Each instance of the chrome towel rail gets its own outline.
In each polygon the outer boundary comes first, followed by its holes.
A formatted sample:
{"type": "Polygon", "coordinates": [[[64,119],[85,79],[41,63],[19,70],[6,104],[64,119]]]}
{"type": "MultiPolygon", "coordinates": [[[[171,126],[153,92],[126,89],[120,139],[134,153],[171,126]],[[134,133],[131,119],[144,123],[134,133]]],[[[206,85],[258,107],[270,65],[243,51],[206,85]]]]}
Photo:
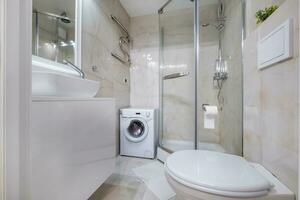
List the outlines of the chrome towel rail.
{"type": "Polygon", "coordinates": [[[112,52],[111,55],[115,58],[119,60],[121,62],[125,64],[129,64],[130,66],[131,62],[129,50],[130,44],[130,37],[129,33],[125,27],[115,16],[111,15],[111,19],[123,30],[126,35],[119,38],[119,45],[120,49],[123,54],[125,58],[123,58],[115,53],[112,52]]]}
{"type": "Polygon", "coordinates": [[[125,64],[129,64],[130,63],[126,60],[122,58],[118,55],[114,53],[111,53],[111,57],[112,56],[121,62],[125,64]]]}
{"type": "Polygon", "coordinates": [[[125,27],[115,16],[111,15],[111,19],[116,22],[116,23],[126,34],[127,39],[129,40],[130,36],[129,33],[125,27]]]}
{"type": "Polygon", "coordinates": [[[180,73],[176,73],[167,75],[163,77],[163,80],[166,80],[178,78],[186,76],[190,75],[189,74],[189,72],[182,72],[180,73]]]}

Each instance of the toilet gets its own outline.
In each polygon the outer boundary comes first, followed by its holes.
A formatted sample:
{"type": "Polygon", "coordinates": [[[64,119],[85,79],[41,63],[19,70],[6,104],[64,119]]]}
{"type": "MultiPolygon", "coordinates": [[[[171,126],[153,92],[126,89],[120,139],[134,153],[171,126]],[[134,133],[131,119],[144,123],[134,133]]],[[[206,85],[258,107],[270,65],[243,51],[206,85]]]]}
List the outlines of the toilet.
{"type": "Polygon", "coordinates": [[[294,200],[294,194],[286,187],[281,183],[270,173],[260,165],[250,163],[242,157],[218,152],[199,150],[187,150],[173,153],[167,159],[165,163],[165,174],[168,182],[180,199],[185,200],[235,200],[239,199],[256,200],[294,200]]]}

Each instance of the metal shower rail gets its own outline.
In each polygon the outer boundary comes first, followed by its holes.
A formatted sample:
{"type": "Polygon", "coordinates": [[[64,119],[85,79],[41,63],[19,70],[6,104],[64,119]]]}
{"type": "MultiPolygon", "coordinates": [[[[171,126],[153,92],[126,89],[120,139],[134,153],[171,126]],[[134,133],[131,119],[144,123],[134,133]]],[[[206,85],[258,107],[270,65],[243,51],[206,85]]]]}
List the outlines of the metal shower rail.
{"type": "Polygon", "coordinates": [[[70,21],[74,22],[75,20],[68,17],[62,16],[55,14],[52,13],[39,11],[35,9],[34,11],[33,9],[33,13],[41,14],[52,17],[60,19],[70,20],[70,21]]]}

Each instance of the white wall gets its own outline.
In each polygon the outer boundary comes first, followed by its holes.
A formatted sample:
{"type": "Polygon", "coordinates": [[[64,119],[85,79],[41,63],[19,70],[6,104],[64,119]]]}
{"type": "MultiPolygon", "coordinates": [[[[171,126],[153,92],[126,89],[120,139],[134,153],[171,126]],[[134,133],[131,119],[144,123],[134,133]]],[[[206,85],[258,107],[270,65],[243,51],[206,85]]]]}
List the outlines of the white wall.
{"type": "MultiPolygon", "coordinates": [[[[299,174],[300,170],[300,158],[299,160],[300,150],[299,146],[300,144],[300,136],[299,138],[300,132],[300,117],[299,118],[298,121],[298,178],[297,176],[298,180],[298,194],[300,194],[300,172],[299,174]]],[[[298,105],[300,105],[300,80],[298,80],[298,105]]],[[[300,26],[300,3],[298,8],[299,12],[298,14],[299,16],[299,28],[300,26]]],[[[300,77],[300,70],[298,70],[298,77],[300,77]]],[[[299,108],[298,110],[298,117],[299,115],[300,116],[300,110],[299,108]]],[[[300,46],[300,36],[299,38],[299,48],[300,46]]],[[[300,58],[299,61],[299,65],[297,66],[300,66],[300,58]]]]}
{"type": "MultiPolygon", "coordinates": [[[[4,75],[3,77],[4,69],[4,64],[3,57],[4,59],[3,51],[4,43],[3,45],[4,39],[3,41],[4,32],[3,14],[0,14],[0,200],[3,200],[4,198],[4,187],[3,189],[4,183],[4,167],[3,169],[4,163],[4,143],[3,139],[4,130],[3,126],[4,124],[3,120],[4,114],[3,116],[4,108],[3,103],[4,95],[3,97],[4,87],[3,88],[4,80],[4,75]]],[[[3,1],[0,1],[0,13],[4,13],[3,6],[3,1]]]]}

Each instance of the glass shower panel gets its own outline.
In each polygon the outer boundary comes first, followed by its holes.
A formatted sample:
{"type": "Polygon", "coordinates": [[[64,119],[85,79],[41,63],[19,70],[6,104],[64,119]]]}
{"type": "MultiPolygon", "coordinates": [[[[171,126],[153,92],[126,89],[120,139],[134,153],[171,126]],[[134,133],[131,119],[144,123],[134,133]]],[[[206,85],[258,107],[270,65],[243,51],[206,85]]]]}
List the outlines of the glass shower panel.
{"type": "Polygon", "coordinates": [[[197,131],[198,137],[198,149],[205,149],[225,152],[238,155],[242,155],[242,54],[243,8],[242,0],[202,0],[199,8],[200,34],[200,44],[199,63],[197,79],[198,85],[198,111],[197,115],[198,125],[197,131]]]}
{"type": "Polygon", "coordinates": [[[195,62],[194,31],[194,2],[189,0],[172,0],[160,13],[160,61],[161,95],[160,142],[160,146],[166,150],[173,151],[195,148],[196,122],[195,89],[195,62]]]}

